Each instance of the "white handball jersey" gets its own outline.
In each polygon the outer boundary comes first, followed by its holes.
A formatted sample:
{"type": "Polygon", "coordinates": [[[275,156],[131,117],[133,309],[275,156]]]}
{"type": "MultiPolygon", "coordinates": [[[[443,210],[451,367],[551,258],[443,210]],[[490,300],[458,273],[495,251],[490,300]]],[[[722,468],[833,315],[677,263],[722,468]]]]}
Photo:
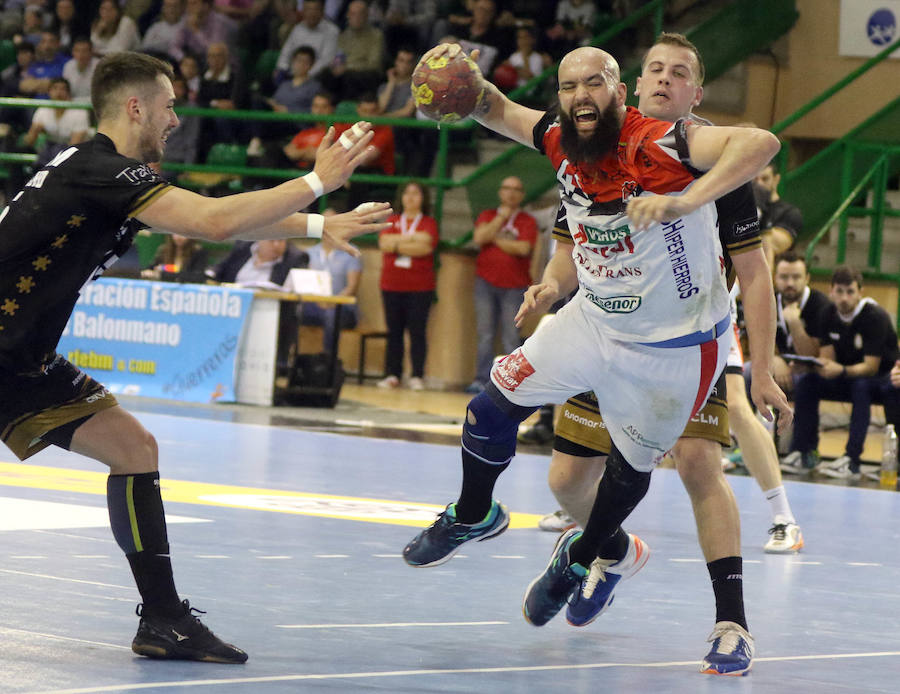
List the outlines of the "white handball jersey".
{"type": "MultiPolygon", "coordinates": [[[[718,234],[716,204],[710,203],[688,215],[635,233],[624,211],[631,196],[681,195],[690,187],[698,172],[690,166],[685,131],[687,120],[671,123],[643,117],[636,109],[628,107],[617,150],[595,165],[570,162],[560,144],[561,131],[555,112],[546,113],[534,130],[534,146],[549,157],[555,168],[562,201],[554,235],[574,242],[573,257],[576,263],[584,310],[595,320],[602,322],[604,332],[616,339],[641,342],[656,342],[710,329],[729,313],[726,263],[718,234]]],[[[743,227],[735,223],[736,241],[743,227]]],[[[757,220],[748,220],[747,231],[757,220]]]]}

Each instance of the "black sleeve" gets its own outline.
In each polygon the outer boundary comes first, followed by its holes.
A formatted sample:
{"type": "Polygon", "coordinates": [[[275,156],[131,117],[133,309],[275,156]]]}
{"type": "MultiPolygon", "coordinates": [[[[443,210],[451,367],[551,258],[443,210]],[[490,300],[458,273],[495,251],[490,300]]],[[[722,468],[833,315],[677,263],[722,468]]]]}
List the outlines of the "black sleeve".
{"type": "Polygon", "coordinates": [[[74,174],[72,183],[81,199],[95,208],[103,211],[112,218],[136,216],[143,208],[163,194],[171,189],[170,185],[144,163],[113,154],[93,157],[90,161],[90,166],[80,167],[74,174]]]}
{"type": "Polygon", "coordinates": [[[802,230],[803,224],[803,219],[801,210],[797,207],[790,204],[786,204],[782,212],[777,218],[772,220],[773,226],[777,226],[785,229],[796,238],[802,230]]]}
{"type": "Polygon", "coordinates": [[[719,198],[716,203],[719,225],[719,233],[723,248],[732,255],[759,248],[761,244],[760,235],[760,226],[752,186],[749,182],[745,184],[719,198]]]}
{"type": "Polygon", "coordinates": [[[804,327],[807,333],[811,337],[818,338],[824,342],[826,335],[826,324],[832,304],[828,298],[822,293],[814,289],[801,313],[801,317],[804,323],[804,327]]]}
{"type": "Polygon", "coordinates": [[[543,143],[543,139],[550,125],[556,121],[558,117],[558,107],[554,106],[545,112],[533,129],[533,140],[535,148],[543,154],[546,154],[543,143]]]}
{"type": "MultiPolygon", "coordinates": [[[[833,323],[841,322],[837,315],[837,308],[832,304],[823,312],[822,316],[821,333],[816,337],[819,337],[821,346],[831,345],[835,346],[838,342],[831,338],[829,326],[833,323]]],[[[812,335],[807,327],[808,334],[812,335]]]]}
{"type": "Polygon", "coordinates": [[[861,325],[861,332],[863,340],[863,354],[867,356],[876,356],[883,359],[886,355],[885,348],[891,335],[896,342],[896,337],[892,328],[890,319],[886,311],[878,306],[870,304],[863,310],[868,314],[861,325]]]}

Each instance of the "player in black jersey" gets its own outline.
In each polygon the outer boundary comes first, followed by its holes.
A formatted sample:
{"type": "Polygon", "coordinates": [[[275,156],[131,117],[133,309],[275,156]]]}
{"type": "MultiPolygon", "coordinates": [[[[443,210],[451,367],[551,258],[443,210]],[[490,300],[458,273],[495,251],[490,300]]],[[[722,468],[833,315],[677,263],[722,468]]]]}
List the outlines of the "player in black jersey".
{"type": "Polygon", "coordinates": [[[372,127],[365,122],[336,143],[331,129],[319,147],[314,172],[270,189],[220,198],[208,198],[170,186],[147,165],[162,158],[168,133],[179,124],[173,109],[172,69],[167,63],[135,52],[108,55],[97,65],[92,82],[92,100],[98,123],[96,137],[85,143],[67,148],[34,175],[0,215],[0,438],[22,460],[52,444],[91,457],[109,466],[107,497],[113,535],[127,556],[142,599],[140,624],[131,649],[144,656],[235,663],[246,662],[247,653],[216,638],[196,617],[187,601],[179,598],[174,585],[160,491],[156,441],[135,418],[122,409],[107,390],[54,351],[83,285],[96,277],[130,246],[137,230],[145,225],[208,240],[281,238],[327,234],[346,250],[348,237],[381,229],[390,205],[378,204],[369,211],[330,216],[296,214],[322,194],[340,187],[366,155],[372,127]]]}

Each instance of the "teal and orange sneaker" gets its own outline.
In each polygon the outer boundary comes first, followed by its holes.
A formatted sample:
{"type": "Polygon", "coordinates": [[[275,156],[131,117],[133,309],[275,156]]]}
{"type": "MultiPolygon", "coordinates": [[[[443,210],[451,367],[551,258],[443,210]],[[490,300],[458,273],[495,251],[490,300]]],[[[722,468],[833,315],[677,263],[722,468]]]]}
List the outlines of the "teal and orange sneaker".
{"type": "Polygon", "coordinates": [[[754,643],[753,638],[748,631],[736,623],[728,621],[721,621],[716,623],[715,627],[708,640],[713,644],[710,651],[702,662],[700,668],[700,673],[717,675],[738,676],[747,675],[752,667],[752,660],[754,653],[754,643]]]}
{"type": "Polygon", "coordinates": [[[598,558],[592,562],[588,576],[584,582],[582,588],[569,603],[566,613],[567,622],[574,626],[586,626],[602,614],[612,603],[615,597],[614,591],[620,579],[632,577],[647,563],[650,553],[649,547],[635,535],[629,534],[628,548],[625,556],[620,560],[610,560],[598,558]]]}
{"type": "Polygon", "coordinates": [[[559,612],[573,594],[580,590],[584,579],[588,573],[588,569],[580,564],[571,561],[569,552],[572,544],[583,534],[580,530],[572,529],[560,535],[545,571],[533,580],[526,591],[523,603],[523,614],[527,622],[535,626],[543,626],[559,612]]]}
{"type": "Polygon", "coordinates": [[[403,556],[406,563],[413,567],[422,568],[440,565],[452,558],[462,544],[474,540],[483,541],[497,536],[505,531],[509,524],[509,513],[505,505],[493,500],[491,507],[485,518],[477,524],[465,524],[457,522],[455,514],[455,504],[449,504],[433,524],[417,535],[403,550],[403,556]]]}

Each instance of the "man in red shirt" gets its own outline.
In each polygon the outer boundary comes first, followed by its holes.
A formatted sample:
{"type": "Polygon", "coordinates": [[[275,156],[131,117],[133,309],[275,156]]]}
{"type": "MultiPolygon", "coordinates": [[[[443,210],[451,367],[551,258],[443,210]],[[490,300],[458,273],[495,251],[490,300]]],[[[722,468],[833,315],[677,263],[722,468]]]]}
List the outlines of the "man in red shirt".
{"type": "Polygon", "coordinates": [[[490,380],[490,372],[495,353],[494,346],[496,332],[499,328],[503,353],[509,354],[522,344],[514,319],[524,292],[531,283],[530,259],[538,234],[536,219],[520,209],[524,196],[524,187],[519,177],[509,176],[501,182],[499,193],[500,206],[496,209],[485,210],[477,217],[473,238],[480,251],[476,263],[476,278],[474,296],[478,340],[476,374],[475,379],[466,390],[472,393],[481,392],[490,380]]]}
{"type": "MultiPolygon", "coordinates": [[[[302,169],[308,169],[315,158],[315,153],[327,130],[327,124],[323,122],[315,122],[312,126],[299,131],[283,149],[284,155],[302,169]]],[[[310,114],[323,116],[333,114],[335,109],[333,97],[329,92],[321,91],[313,97],[310,114]]],[[[338,137],[344,128],[338,127],[344,124],[335,124],[335,136],[338,137]]]]}

